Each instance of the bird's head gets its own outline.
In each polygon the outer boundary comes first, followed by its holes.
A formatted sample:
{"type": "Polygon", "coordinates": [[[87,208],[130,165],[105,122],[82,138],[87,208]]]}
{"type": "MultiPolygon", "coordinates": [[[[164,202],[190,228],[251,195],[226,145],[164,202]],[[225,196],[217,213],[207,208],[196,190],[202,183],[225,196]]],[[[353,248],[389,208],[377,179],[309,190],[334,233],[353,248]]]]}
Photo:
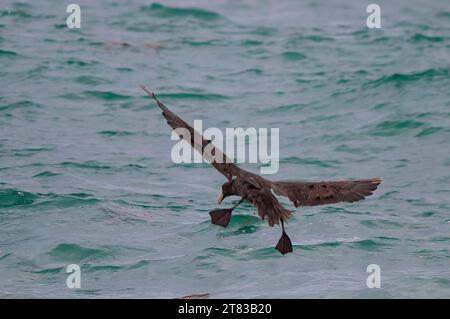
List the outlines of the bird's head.
{"type": "Polygon", "coordinates": [[[218,204],[222,204],[221,203],[223,200],[225,198],[231,195],[232,195],[232,185],[233,181],[226,181],[222,186],[222,190],[219,195],[217,199],[218,204]]]}

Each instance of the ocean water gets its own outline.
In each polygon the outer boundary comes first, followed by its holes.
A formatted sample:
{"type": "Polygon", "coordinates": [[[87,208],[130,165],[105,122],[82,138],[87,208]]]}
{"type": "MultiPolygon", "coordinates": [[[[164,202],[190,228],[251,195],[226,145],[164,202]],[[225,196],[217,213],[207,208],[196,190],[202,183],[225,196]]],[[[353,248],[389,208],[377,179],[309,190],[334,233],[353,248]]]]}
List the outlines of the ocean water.
{"type": "MultiPolygon", "coordinates": [[[[377,1],[382,11],[382,29],[367,29],[366,22],[368,1],[142,1],[77,1],[81,8],[81,28],[69,30],[65,24],[67,3],[55,0],[22,2],[2,0],[0,7],[0,297],[61,298],[172,298],[207,292],[211,298],[419,298],[450,298],[450,3],[446,0],[424,1],[377,1]],[[273,248],[280,235],[279,227],[270,227],[256,217],[250,204],[238,208],[226,230],[211,224],[208,213],[218,205],[214,202],[224,178],[206,164],[174,164],[170,157],[170,130],[153,102],[137,87],[143,83],[158,93],[162,101],[189,122],[202,118],[204,127],[278,127],[280,131],[280,171],[270,179],[330,180],[335,179],[380,177],[384,180],[375,194],[362,202],[295,209],[286,229],[294,244],[294,253],[282,256],[273,248]],[[70,263],[81,266],[81,289],[68,289],[66,268],[70,263]],[[381,289],[368,289],[366,284],[368,264],[381,266],[381,289]]],[[[250,164],[245,167],[258,173],[260,164],[250,164]]],[[[222,206],[229,207],[236,199],[227,199],[222,206]]]]}

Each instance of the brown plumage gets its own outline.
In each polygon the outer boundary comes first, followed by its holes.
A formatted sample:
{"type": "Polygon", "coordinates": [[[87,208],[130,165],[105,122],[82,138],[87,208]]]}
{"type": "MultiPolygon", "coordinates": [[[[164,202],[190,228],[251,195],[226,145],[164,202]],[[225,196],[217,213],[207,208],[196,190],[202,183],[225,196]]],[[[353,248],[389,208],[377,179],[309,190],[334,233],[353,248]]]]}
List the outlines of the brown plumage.
{"type": "MultiPolygon", "coordinates": [[[[260,176],[240,168],[229,160],[223,152],[212,144],[210,140],[205,139],[189,125],[171,111],[157,99],[156,95],[142,86],[145,91],[155,100],[167,122],[174,129],[181,128],[187,130],[190,134],[190,144],[196,150],[222,174],[228,179],[222,186],[222,191],[219,195],[218,201],[219,205],[224,198],[233,195],[238,196],[242,199],[232,208],[212,211],[210,215],[214,224],[226,227],[230,221],[232,210],[246,199],[253,204],[257,210],[259,216],[271,226],[281,224],[282,228],[282,235],[276,247],[283,254],[292,252],[292,244],[284,229],[284,223],[292,213],[280,204],[275,195],[288,197],[295,207],[304,206],[311,206],[343,202],[353,202],[361,200],[370,195],[380,183],[381,179],[377,178],[358,180],[328,181],[315,182],[303,181],[271,181],[260,176]],[[223,160],[217,161],[207,153],[203,151],[210,143],[215,157],[223,160]]],[[[180,138],[185,138],[180,134],[180,138]]]]}

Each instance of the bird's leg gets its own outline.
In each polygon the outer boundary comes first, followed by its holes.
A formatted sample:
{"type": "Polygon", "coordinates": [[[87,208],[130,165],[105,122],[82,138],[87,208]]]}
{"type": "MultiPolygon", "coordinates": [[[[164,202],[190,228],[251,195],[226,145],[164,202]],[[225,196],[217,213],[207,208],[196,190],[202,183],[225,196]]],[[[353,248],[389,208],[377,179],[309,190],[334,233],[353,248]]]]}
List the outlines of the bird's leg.
{"type": "Polygon", "coordinates": [[[234,205],[231,209],[232,211],[234,209],[239,205],[245,200],[246,196],[244,197],[242,197],[239,202],[234,205]]]}
{"type": "Polygon", "coordinates": [[[282,235],[277,244],[275,248],[282,254],[284,255],[285,254],[293,251],[292,244],[290,239],[288,235],[286,234],[284,226],[284,222],[281,218],[282,234],[282,235]]]}
{"type": "Polygon", "coordinates": [[[232,212],[237,206],[243,202],[246,197],[243,197],[239,202],[235,204],[232,208],[215,210],[210,212],[211,219],[213,224],[218,225],[223,227],[227,227],[230,221],[232,212]]]}

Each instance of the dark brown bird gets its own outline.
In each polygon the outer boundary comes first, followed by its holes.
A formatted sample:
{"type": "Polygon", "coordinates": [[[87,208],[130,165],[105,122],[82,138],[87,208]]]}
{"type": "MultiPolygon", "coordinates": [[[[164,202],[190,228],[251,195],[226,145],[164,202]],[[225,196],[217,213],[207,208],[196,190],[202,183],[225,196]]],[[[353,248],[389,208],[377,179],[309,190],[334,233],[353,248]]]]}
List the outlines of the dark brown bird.
{"type": "MultiPolygon", "coordinates": [[[[353,202],[361,200],[370,195],[380,183],[381,179],[377,178],[358,180],[328,181],[315,182],[303,181],[270,181],[258,175],[245,170],[232,163],[221,150],[212,145],[213,158],[203,151],[212,141],[205,139],[189,125],[171,111],[157,99],[156,95],[142,86],[142,89],[150,95],[161,109],[163,115],[172,129],[181,128],[190,132],[190,144],[196,150],[222,174],[228,179],[222,186],[222,190],[218,198],[218,205],[225,198],[233,195],[242,198],[233,208],[214,210],[209,213],[214,224],[226,227],[230,220],[233,209],[245,200],[251,202],[256,208],[262,220],[267,220],[270,226],[281,224],[282,230],[282,235],[275,248],[283,255],[292,251],[292,243],[285,231],[284,224],[292,213],[282,206],[274,195],[284,196],[290,199],[295,207],[320,205],[341,202],[353,202]],[[221,157],[221,161],[215,161],[221,157]]],[[[187,139],[181,135],[180,138],[187,139]]]]}

